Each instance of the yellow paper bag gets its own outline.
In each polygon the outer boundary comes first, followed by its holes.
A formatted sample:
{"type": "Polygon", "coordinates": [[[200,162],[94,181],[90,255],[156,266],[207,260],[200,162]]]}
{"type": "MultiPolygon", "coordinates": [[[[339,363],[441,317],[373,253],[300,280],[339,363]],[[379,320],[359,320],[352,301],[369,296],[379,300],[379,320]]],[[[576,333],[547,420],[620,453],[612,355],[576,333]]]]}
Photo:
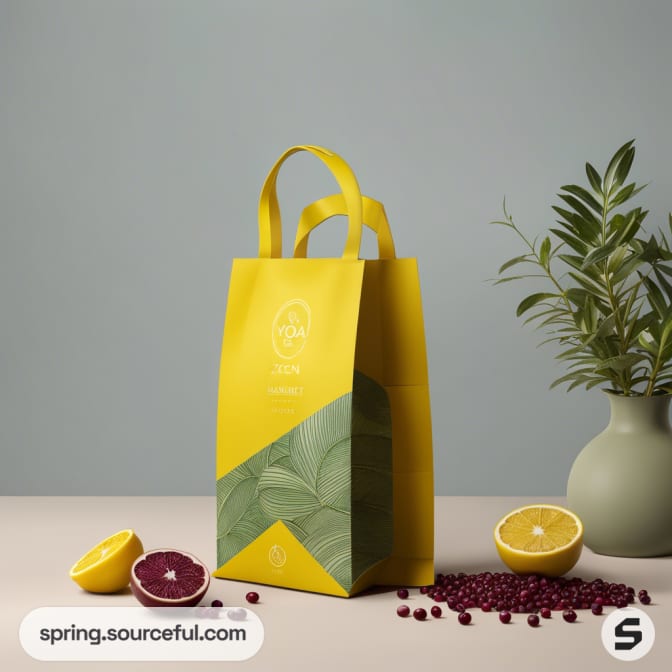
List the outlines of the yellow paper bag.
{"type": "Polygon", "coordinates": [[[373,584],[423,585],[433,581],[433,480],[430,408],[423,321],[416,260],[396,258],[388,222],[381,204],[362,196],[350,167],[332,151],[309,145],[290,148],[279,159],[264,182],[259,203],[260,250],[258,259],[234,259],[231,275],[221,356],[217,426],[217,577],[238,579],[348,597],[373,584]],[[275,186],[279,168],[289,155],[304,150],[319,158],[333,174],[343,193],[320,200],[305,210],[299,223],[293,258],[282,258],[280,215],[275,186]],[[337,213],[349,216],[345,249],[341,258],[311,259],[305,257],[310,230],[337,213]],[[379,260],[359,260],[363,220],[378,233],[379,260]]]}

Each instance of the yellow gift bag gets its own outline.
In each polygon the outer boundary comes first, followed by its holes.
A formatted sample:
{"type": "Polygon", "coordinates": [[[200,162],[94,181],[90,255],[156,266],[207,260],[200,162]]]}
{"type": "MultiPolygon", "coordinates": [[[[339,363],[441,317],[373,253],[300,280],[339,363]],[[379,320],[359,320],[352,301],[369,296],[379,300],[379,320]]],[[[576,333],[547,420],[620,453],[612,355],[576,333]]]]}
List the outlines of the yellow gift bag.
{"type": "Polygon", "coordinates": [[[320,147],[305,145],[288,149],[271,169],[262,189],[259,206],[260,258],[233,260],[221,354],[217,427],[217,576],[348,597],[373,584],[423,585],[433,582],[433,471],[430,408],[423,320],[416,259],[397,259],[383,205],[363,196],[349,166],[335,153],[320,147]],[[321,160],[334,175],[342,193],[324,198],[305,209],[299,222],[293,258],[282,258],[280,216],[275,180],[286,157],[305,150],[321,160]],[[308,234],[323,221],[338,214],[348,216],[348,231],[342,258],[307,259],[308,234]],[[379,260],[358,259],[363,222],[378,234],[379,260]]]}

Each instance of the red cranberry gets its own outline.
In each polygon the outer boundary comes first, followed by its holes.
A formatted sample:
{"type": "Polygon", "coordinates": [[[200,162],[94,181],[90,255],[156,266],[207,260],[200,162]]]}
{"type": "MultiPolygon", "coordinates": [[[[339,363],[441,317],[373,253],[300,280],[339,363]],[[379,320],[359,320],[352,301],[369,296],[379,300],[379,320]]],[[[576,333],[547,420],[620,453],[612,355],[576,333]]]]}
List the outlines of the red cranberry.
{"type": "Polygon", "coordinates": [[[594,615],[601,615],[603,612],[603,608],[602,604],[596,602],[591,605],[591,610],[594,615]]]}
{"type": "Polygon", "coordinates": [[[577,616],[576,612],[572,609],[566,609],[563,613],[563,618],[566,622],[571,623],[575,622],[577,618],[577,616]]]}
{"type": "Polygon", "coordinates": [[[425,609],[421,607],[417,608],[413,611],[413,616],[416,620],[421,621],[425,620],[427,616],[427,613],[425,609]]]}
{"type": "Polygon", "coordinates": [[[410,608],[406,605],[401,605],[397,607],[397,615],[403,618],[408,617],[410,614],[410,608]]]}
{"type": "Polygon", "coordinates": [[[220,600],[216,599],[211,602],[211,606],[216,608],[221,607],[223,606],[223,602],[220,600]]]}
{"type": "MultiPolygon", "coordinates": [[[[561,610],[590,609],[595,603],[604,606],[620,606],[634,602],[636,598],[635,589],[622,583],[610,583],[598,578],[591,581],[585,581],[577,577],[571,578],[562,577],[554,578],[535,575],[523,576],[501,572],[482,572],[477,574],[437,574],[434,585],[422,587],[421,593],[428,595],[435,602],[445,602],[450,610],[464,611],[477,607],[483,610],[507,611],[511,613],[540,613],[540,609],[561,610]]],[[[648,593],[642,589],[641,594],[646,602],[648,593]]]]}
{"type": "Polygon", "coordinates": [[[441,618],[442,614],[442,610],[441,609],[438,605],[435,605],[431,607],[431,615],[435,618],[441,618]]]}
{"type": "Polygon", "coordinates": [[[527,622],[531,627],[535,627],[539,626],[540,620],[538,615],[536,614],[530,614],[527,618],[527,622]]]}
{"type": "Polygon", "coordinates": [[[467,625],[471,623],[472,617],[470,613],[466,611],[463,611],[458,614],[458,620],[461,625],[467,625]]]}
{"type": "Polygon", "coordinates": [[[404,600],[408,598],[409,596],[409,591],[405,588],[401,588],[397,590],[397,595],[400,599],[404,600]]]}
{"type": "Polygon", "coordinates": [[[504,624],[508,624],[511,620],[511,613],[507,610],[502,610],[499,614],[499,620],[504,624]]]}
{"type": "Polygon", "coordinates": [[[550,619],[551,617],[551,609],[547,607],[542,607],[540,611],[540,614],[542,618],[546,619],[550,619]]]}
{"type": "Polygon", "coordinates": [[[254,591],[250,591],[245,596],[248,603],[255,604],[259,601],[259,597],[260,597],[258,593],[254,591]]]}
{"type": "Polygon", "coordinates": [[[651,597],[647,594],[643,594],[639,596],[639,601],[644,605],[649,605],[651,602],[651,597]]]}

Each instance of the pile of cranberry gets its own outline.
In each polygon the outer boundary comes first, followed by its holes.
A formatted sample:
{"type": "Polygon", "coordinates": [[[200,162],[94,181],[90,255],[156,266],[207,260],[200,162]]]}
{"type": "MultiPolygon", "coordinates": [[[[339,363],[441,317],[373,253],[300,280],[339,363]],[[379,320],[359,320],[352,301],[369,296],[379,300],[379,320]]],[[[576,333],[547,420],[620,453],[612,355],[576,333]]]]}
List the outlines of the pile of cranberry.
{"type": "MultiPolygon", "coordinates": [[[[601,615],[604,607],[624,608],[635,602],[635,589],[622,583],[611,583],[599,578],[589,581],[578,578],[552,578],[536,575],[522,576],[510,573],[483,572],[478,574],[437,574],[434,585],[421,587],[420,592],[437,603],[430,610],[432,617],[439,618],[443,615],[439,603],[445,603],[449,610],[457,612],[459,624],[468,625],[472,619],[469,609],[480,609],[484,612],[498,611],[501,623],[510,623],[513,613],[528,613],[527,623],[534,628],[540,624],[540,618],[551,618],[551,611],[562,611],[564,620],[571,623],[577,619],[576,610],[591,610],[594,615],[601,615]]],[[[641,604],[648,605],[651,601],[648,591],[641,589],[637,595],[641,604]]],[[[419,606],[413,613],[415,620],[426,620],[427,610],[419,606]]],[[[401,617],[408,617],[412,610],[404,604],[397,607],[397,614],[401,617]]],[[[409,597],[409,590],[401,587],[396,593],[402,601],[409,597]]]]}

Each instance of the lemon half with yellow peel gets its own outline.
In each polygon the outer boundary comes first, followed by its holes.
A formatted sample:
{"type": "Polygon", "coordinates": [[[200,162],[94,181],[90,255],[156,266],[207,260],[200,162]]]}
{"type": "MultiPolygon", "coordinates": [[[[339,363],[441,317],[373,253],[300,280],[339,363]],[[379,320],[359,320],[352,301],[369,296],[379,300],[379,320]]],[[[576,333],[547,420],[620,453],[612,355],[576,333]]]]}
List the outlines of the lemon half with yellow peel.
{"type": "Polygon", "coordinates": [[[76,562],[70,570],[69,575],[84,590],[95,593],[111,593],[119,591],[129,584],[131,568],[134,562],[143,552],[143,545],[132,529],[125,529],[105,539],[95,546],[76,562]]]}
{"type": "Polygon", "coordinates": [[[577,515],[564,507],[548,504],[534,504],[515,509],[502,518],[495,527],[494,536],[496,547],[503,562],[516,574],[538,574],[548,576],[562,576],[571,570],[579,559],[583,546],[583,524],[577,515]]]}

